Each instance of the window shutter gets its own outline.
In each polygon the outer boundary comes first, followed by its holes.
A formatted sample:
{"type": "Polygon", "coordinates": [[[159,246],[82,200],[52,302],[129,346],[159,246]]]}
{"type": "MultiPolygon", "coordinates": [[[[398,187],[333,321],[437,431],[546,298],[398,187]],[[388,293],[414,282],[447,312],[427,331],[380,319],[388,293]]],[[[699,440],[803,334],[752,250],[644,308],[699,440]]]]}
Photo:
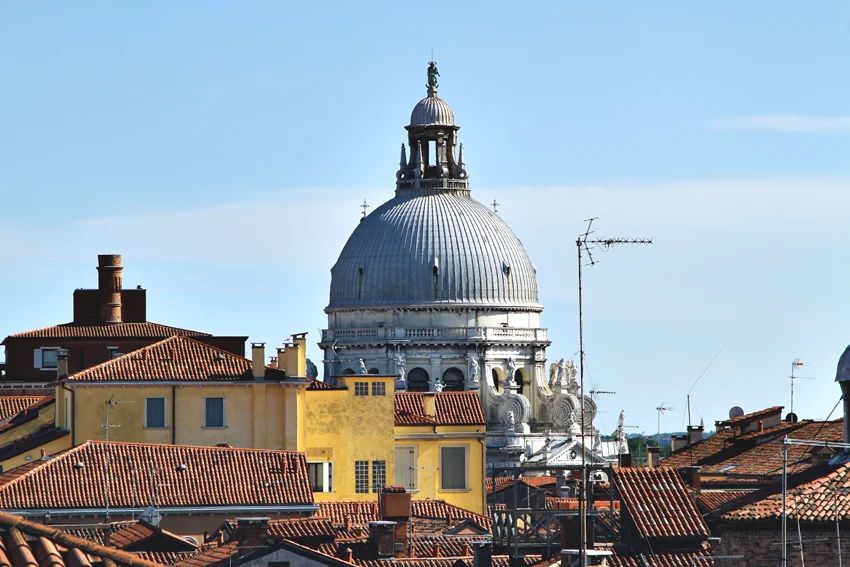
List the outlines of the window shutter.
{"type": "Polygon", "coordinates": [[[34,349],[34,368],[39,369],[42,367],[42,351],[39,347],[38,349],[34,349]]]}

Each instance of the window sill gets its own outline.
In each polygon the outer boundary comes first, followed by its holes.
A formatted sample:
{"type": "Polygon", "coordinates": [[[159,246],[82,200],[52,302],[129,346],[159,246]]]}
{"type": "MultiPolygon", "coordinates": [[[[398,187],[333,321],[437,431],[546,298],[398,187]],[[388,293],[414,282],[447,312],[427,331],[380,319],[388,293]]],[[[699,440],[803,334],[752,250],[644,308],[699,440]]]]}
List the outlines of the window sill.
{"type": "Polygon", "coordinates": [[[144,426],[144,428],[142,429],[149,430],[166,430],[171,429],[167,426],[155,426],[157,427],[151,426],[144,426]]]}
{"type": "Polygon", "coordinates": [[[40,367],[42,368],[38,368],[42,371],[57,371],[57,367],[40,367]]]}
{"type": "Polygon", "coordinates": [[[449,493],[456,493],[471,492],[471,488],[455,489],[445,489],[441,488],[437,490],[439,491],[437,492],[449,493]]]}
{"type": "Polygon", "coordinates": [[[227,426],[202,426],[202,429],[208,430],[206,429],[213,430],[220,430],[227,429],[227,426]]]}

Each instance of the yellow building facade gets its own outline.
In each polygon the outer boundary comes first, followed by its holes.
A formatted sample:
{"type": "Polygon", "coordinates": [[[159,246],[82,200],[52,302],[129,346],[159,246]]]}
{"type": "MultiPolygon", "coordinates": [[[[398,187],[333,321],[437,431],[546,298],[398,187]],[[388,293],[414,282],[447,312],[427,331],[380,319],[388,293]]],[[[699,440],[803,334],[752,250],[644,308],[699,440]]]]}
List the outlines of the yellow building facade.
{"type": "Polygon", "coordinates": [[[56,401],[52,424],[39,420],[40,427],[52,427],[56,436],[0,462],[6,471],[40,456],[42,448],[49,455],[91,440],[104,440],[108,431],[110,441],[204,446],[227,445],[233,447],[299,451],[305,454],[316,501],[373,500],[386,484],[404,485],[416,499],[443,499],[449,503],[479,513],[484,513],[484,415],[475,392],[412,394],[394,392],[395,377],[371,375],[340,376],[337,387],[297,376],[306,370],[306,338],[302,334],[280,351],[270,367],[263,364],[265,353],[262,345],[253,346],[254,362],[184,337],[173,337],[65,378],[56,383],[56,401]]]}

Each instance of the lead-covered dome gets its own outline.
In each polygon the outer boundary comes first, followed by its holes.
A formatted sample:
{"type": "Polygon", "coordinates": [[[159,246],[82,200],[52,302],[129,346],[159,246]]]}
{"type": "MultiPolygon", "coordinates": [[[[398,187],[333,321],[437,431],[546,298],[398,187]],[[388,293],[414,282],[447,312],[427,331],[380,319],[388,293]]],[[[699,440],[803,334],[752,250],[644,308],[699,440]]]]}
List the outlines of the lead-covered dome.
{"type": "Polygon", "coordinates": [[[448,103],[442,99],[436,96],[436,91],[417,103],[411,114],[410,126],[454,126],[454,115],[452,110],[448,103]]]}
{"type": "Polygon", "coordinates": [[[487,207],[470,197],[448,192],[429,194],[403,192],[379,207],[362,221],[348,240],[332,270],[329,310],[370,307],[488,307],[539,310],[535,269],[519,239],[502,219],[487,207]]]}

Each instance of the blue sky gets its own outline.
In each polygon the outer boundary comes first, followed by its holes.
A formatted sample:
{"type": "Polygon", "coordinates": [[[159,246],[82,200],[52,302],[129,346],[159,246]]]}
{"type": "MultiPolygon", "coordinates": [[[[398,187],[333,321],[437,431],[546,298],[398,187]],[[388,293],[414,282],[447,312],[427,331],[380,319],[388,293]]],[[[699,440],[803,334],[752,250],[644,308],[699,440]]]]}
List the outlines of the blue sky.
{"type": "Polygon", "coordinates": [[[94,285],[96,253],[124,253],[126,284],[147,286],[151,320],[277,344],[293,332],[323,328],[330,268],[356,221],[363,198],[375,205],[391,196],[399,148],[410,109],[424,95],[425,69],[433,48],[442,75],[440,93],[455,110],[475,198],[501,201],[500,213],[521,237],[539,271],[545,323],[554,342],[549,358],[571,357],[578,350],[574,241],[586,217],[599,216],[599,233],[656,237],[653,247],[611,251],[589,272],[586,293],[589,378],[618,395],[604,400],[608,430],[624,407],[629,421],[653,433],[659,403],[678,406],[662,427],[681,427],[685,393],[720,346],[728,344],[692,394],[698,413],[710,424],[736,403],[748,411],[787,402],[789,361],[800,356],[818,380],[800,383],[794,409],[808,417],[825,417],[839,397],[832,379],[835,362],[850,338],[846,212],[850,203],[850,6],[845,2],[766,2],[540,4],[530,7],[494,2],[433,7],[395,2],[361,4],[185,2],[0,4],[0,239],[6,243],[0,279],[0,335],[71,319],[71,290],[94,285]]]}

